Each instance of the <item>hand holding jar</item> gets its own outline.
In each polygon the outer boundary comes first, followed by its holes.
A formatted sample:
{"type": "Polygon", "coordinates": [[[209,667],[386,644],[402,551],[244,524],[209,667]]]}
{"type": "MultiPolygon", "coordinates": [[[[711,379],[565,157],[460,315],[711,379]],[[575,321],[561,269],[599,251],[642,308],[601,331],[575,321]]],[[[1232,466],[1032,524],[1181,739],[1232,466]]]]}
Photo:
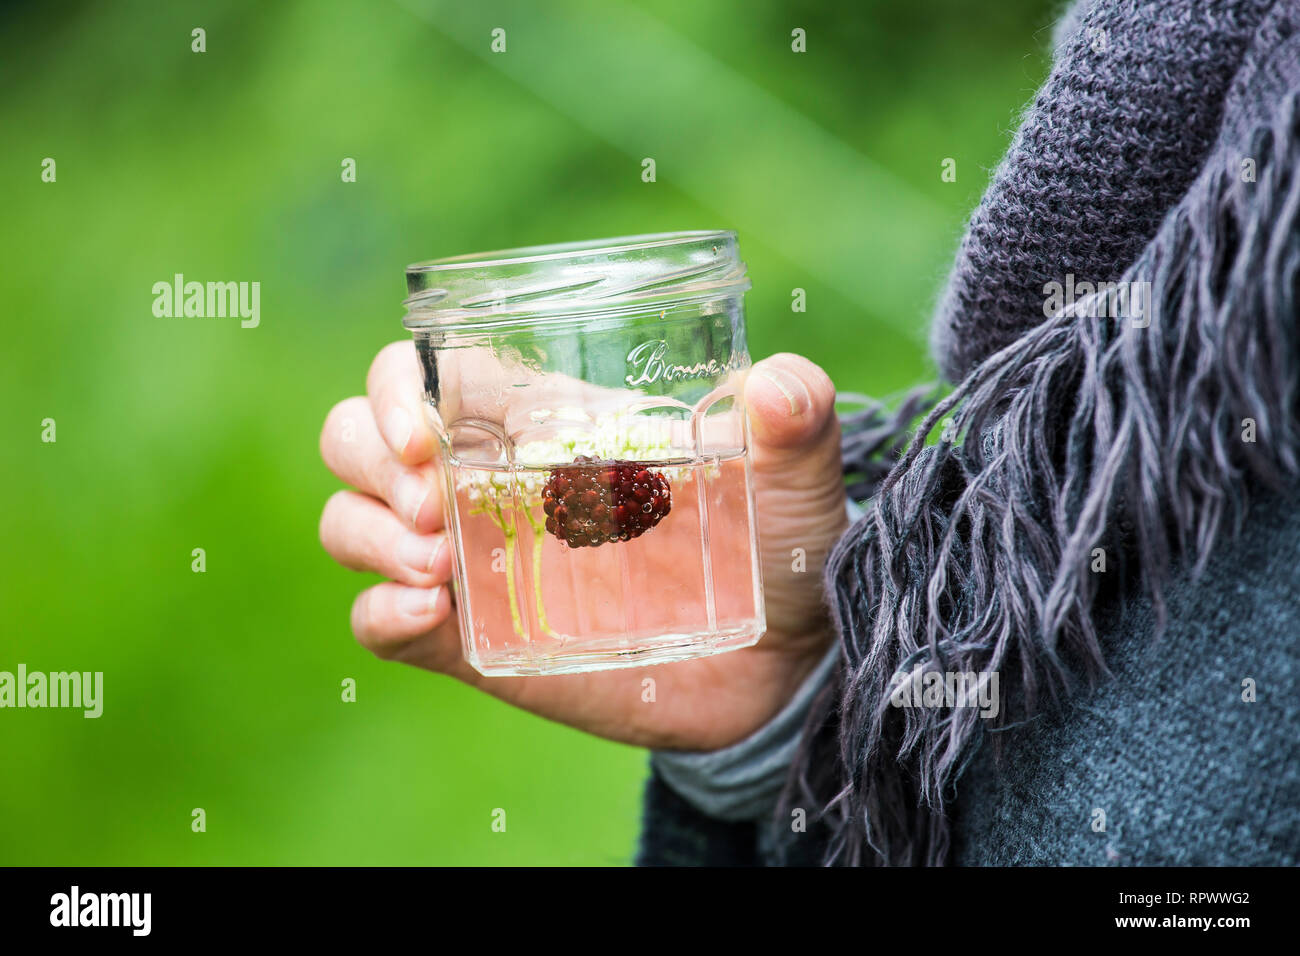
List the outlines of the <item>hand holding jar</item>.
{"type": "Polygon", "coordinates": [[[407,323],[417,341],[386,347],[370,369],[367,398],[347,399],[331,412],[320,441],[325,462],[356,491],[340,492],[328,501],[321,523],[321,542],[340,563],[393,579],[361,593],[353,607],[353,631],[373,653],[449,674],[527,709],[612,739],[658,748],[711,749],[742,739],[777,712],[824,652],[831,635],[821,595],[820,564],[846,524],[833,385],[819,368],[796,355],[777,355],[750,368],[739,295],[747,285],[732,233],[692,233],[465,257],[411,267],[407,323]]]}

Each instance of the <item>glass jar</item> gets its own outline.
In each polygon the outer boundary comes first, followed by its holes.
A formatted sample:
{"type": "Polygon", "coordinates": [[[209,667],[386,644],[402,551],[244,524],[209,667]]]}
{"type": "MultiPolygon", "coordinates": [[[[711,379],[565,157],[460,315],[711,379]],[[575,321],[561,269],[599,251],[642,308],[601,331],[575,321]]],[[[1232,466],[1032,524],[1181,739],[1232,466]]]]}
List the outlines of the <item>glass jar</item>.
{"type": "Polygon", "coordinates": [[[750,286],[734,232],[685,232],[525,248],[437,260],[408,266],[405,326],[413,333],[423,373],[428,414],[439,441],[446,486],[447,524],[455,552],[455,592],[465,656],[484,675],[559,674],[684,660],[753,645],[765,630],[743,386],[749,364],[741,296],[750,286]]]}

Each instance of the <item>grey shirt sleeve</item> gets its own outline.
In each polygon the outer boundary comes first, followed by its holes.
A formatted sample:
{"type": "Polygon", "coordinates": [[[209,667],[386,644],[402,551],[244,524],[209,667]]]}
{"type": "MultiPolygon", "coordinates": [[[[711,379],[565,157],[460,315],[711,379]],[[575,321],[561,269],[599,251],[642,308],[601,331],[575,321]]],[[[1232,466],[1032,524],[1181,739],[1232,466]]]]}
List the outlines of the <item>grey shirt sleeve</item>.
{"type": "MultiPolygon", "coordinates": [[[[709,752],[654,751],[651,756],[652,765],[662,779],[690,804],[708,816],[727,821],[760,820],[771,814],[777,800],[799,743],[804,722],[818,692],[829,677],[839,651],[838,643],[834,642],[784,708],[770,721],[749,737],[729,747],[709,752]]],[[[850,499],[847,504],[850,520],[856,520],[864,513],[861,507],[850,499]]]]}
{"type": "Polygon", "coordinates": [[[761,819],[769,815],[777,800],[800,739],[802,726],[817,692],[829,674],[840,649],[833,644],[784,709],[751,736],[729,747],[709,752],[654,751],[651,756],[652,765],[664,781],[690,804],[709,816],[730,822],[761,819]]]}

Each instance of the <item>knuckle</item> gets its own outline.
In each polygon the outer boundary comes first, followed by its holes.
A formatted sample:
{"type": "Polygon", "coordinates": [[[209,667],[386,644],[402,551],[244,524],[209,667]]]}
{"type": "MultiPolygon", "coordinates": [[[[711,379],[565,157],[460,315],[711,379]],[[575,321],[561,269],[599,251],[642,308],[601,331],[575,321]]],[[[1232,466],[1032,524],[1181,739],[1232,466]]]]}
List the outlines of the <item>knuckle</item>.
{"type": "Polygon", "coordinates": [[[350,501],[351,493],[340,489],[329,496],[322,510],[319,526],[319,535],[322,546],[330,552],[336,529],[350,501]]]}
{"type": "Polygon", "coordinates": [[[395,547],[386,536],[375,533],[373,523],[368,529],[358,529],[353,545],[355,553],[354,559],[362,569],[391,578],[402,572],[400,564],[391,557],[395,547]]]}
{"type": "Polygon", "coordinates": [[[374,395],[384,380],[406,357],[406,353],[414,348],[413,343],[408,340],[389,343],[380,350],[371,364],[367,374],[367,389],[370,394],[374,395]]]}
{"type": "Polygon", "coordinates": [[[365,401],[357,396],[353,396],[339,402],[332,407],[325,417],[320,436],[320,452],[323,460],[328,463],[333,459],[336,447],[343,438],[350,422],[355,431],[359,418],[359,413],[365,401]]]}
{"type": "Polygon", "coordinates": [[[402,470],[399,464],[393,459],[386,446],[380,444],[366,449],[366,453],[353,462],[357,473],[357,478],[363,490],[371,493],[388,503],[395,502],[400,491],[400,477],[402,470]]]}
{"type": "Polygon", "coordinates": [[[362,592],[354,603],[352,613],[352,628],[354,636],[359,644],[377,658],[387,661],[398,655],[407,642],[403,640],[395,640],[384,635],[383,618],[388,612],[390,603],[383,592],[383,585],[362,592]]]}
{"type": "Polygon", "coordinates": [[[370,650],[373,643],[371,621],[372,590],[361,591],[354,602],[351,611],[350,621],[353,634],[357,641],[364,647],[370,650]]]}

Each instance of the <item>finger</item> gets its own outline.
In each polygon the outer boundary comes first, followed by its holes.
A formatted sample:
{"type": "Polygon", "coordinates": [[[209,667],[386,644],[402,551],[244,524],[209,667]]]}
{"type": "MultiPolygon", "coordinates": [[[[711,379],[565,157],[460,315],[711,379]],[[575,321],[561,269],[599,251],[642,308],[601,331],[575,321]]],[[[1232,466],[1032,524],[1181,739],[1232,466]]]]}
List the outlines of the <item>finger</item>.
{"type": "MultiPolygon", "coordinates": [[[[400,658],[415,653],[413,644],[451,619],[452,604],[447,588],[441,586],[430,589],[414,588],[386,581],[362,592],[353,604],[351,617],[352,629],[358,641],[377,656],[386,659],[400,658]]],[[[443,637],[449,644],[455,640],[455,627],[448,627],[443,637]]]]}
{"type": "Polygon", "coordinates": [[[437,442],[425,415],[423,400],[424,388],[413,341],[391,343],[381,350],[372,364],[367,377],[367,389],[375,419],[386,443],[399,460],[408,465],[418,464],[431,458],[436,450],[437,442]]]}
{"type": "Polygon", "coordinates": [[[445,533],[422,535],[410,530],[385,506],[371,497],[350,491],[339,491],[327,501],[320,521],[320,540],[326,551],[339,563],[354,570],[373,572],[407,585],[424,588],[447,583],[452,571],[452,560],[449,540],[445,533]]]}
{"type": "Polygon", "coordinates": [[[810,449],[838,445],[838,424],[834,411],[835,391],[833,383],[821,368],[807,359],[791,353],[780,353],[755,364],[746,380],[745,399],[755,444],[767,458],[791,459],[804,457],[810,449]]]}
{"type": "Polygon", "coordinates": [[[435,463],[427,462],[415,467],[407,467],[398,462],[378,431],[369,400],[355,396],[339,403],[328,414],[321,434],[320,447],[322,458],[329,469],[344,482],[365,493],[387,502],[400,519],[419,532],[427,533],[440,529],[444,524],[441,475],[435,463]]]}

